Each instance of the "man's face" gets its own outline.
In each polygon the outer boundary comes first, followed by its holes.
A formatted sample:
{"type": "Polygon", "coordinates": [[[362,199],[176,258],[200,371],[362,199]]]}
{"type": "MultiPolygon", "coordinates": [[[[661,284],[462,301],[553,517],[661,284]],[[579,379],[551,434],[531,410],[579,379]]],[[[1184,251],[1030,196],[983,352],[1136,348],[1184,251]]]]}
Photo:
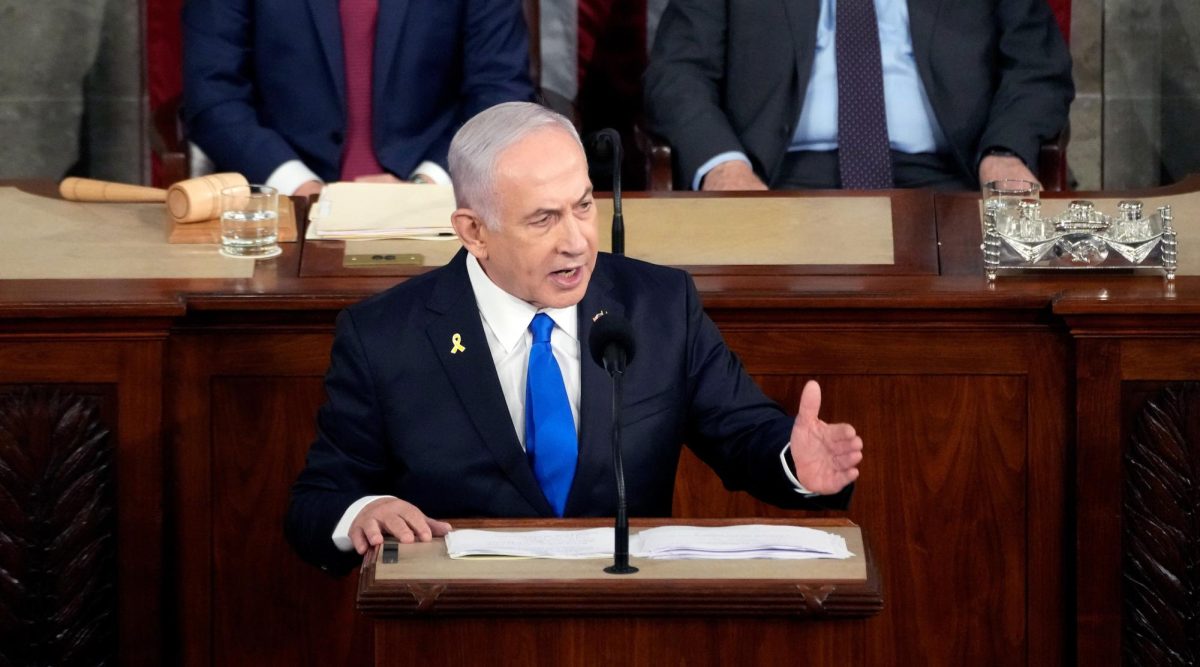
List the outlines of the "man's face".
{"type": "Polygon", "coordinates": [[[471,249],[490,278],[505,291],[540,308],[561,308],[577,304],[583,297],[595,265],[597,250],[596,213],[584,153],[576,141],[566,132],[558,128],[545,128],[535,132],[501,152],[496,162],[495,187],[499,229],[481,228],[479,245],[471,249]]]}

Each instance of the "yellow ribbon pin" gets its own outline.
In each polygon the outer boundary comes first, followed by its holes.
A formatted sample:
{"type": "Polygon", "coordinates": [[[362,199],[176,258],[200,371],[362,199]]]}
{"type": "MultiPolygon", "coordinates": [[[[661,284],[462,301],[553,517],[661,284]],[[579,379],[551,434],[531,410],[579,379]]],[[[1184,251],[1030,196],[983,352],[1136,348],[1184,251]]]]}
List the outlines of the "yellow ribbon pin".
{"type": "Polygon", "coordinates": [[[452,337],[452,342],[453,346],[450,353],[453,354],[460,352],[465,352],[466,348],[461,344],[461,335],[458,333],[454,333],[452,337]]]}

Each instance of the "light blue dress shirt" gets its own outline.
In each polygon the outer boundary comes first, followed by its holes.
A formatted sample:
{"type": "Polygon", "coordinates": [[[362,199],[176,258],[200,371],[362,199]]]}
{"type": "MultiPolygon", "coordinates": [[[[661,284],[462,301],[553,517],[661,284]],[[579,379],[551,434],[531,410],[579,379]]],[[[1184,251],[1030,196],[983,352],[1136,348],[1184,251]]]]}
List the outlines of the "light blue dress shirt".
{"type": "MultiPolygon", "coordinates": [[[[879,27],[886,114],[891,149],[906,153],[930,153],[947,151],[948,144],[938,124],[915,63],[906,0],[874,0],[879,27]]],[[[804,104],[788,151],[828,151],[838,149],[838,105],[835,44],[836,0],[821,0],[813,64],[804,99],[804,104]]],[[[733,160],[750,161],[742,152],[726,152],[713,157],[698,169],[693,180],[693,189],[699,189],[703,177],[718,164],[733,160]]]]}

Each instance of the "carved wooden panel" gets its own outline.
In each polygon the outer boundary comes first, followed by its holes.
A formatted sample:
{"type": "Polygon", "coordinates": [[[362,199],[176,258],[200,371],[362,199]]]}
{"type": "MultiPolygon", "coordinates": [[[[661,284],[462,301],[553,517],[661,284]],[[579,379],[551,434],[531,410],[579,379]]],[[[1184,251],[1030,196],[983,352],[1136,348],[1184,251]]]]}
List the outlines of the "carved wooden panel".
{"type": "Polygon", "coordinates": [[[103,398],[48,386],[31,386],[9,391],[0,388],[0,665],[97,665],[117,663],[116,522],[112,438],[103,423],[103,398]]]}
{"type": "Polygon", "coordinates": [[[1126,664],[1149,665],[1194,665],[1200,663],[1200,459],[1200,383],[1174,383],[1149,396],[1135,414],[1125,457],[1124,505],[1122,514],[1124,546],[1122,555],[1123,607],[1122,650],[1126,664]]]}

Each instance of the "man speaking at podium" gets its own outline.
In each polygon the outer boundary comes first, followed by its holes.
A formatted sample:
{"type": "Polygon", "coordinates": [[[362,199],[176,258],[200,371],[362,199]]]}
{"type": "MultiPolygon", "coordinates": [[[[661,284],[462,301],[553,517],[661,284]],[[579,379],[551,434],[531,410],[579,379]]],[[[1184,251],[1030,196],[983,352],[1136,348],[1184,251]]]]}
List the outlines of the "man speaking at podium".
{"type": "Polygon", "coordinates": [[[668,516],[682,442],[717,471],[726,486],[788,508],[845,508],[862,456],[862,441],[848,424],[827,424],[819,419],[820,391],[814,381],[805,386],[795,419],[761,393],[704,312],[688,273],[597,252],[597,220],[585,157],[574,127],[563,117],[534,104],[516,102],[491,107],[465,124],[452,140],[448,158],[458,206],[452,222],[464,248],[450,263],[348,308],[339,316],[315,442],[293,490],[286,525],[287,537],[305,560],[339,572],[353,567],[364,552],[390,534],[405,543],[445,534],[451,526],[431,517],[498,517],[613,516],[617,500],[611,450],[611,379],[580,348],[598,317],[618,316],[629,320],[639,351],[624,375],[622,434],[630,516],[668,516]]]}

